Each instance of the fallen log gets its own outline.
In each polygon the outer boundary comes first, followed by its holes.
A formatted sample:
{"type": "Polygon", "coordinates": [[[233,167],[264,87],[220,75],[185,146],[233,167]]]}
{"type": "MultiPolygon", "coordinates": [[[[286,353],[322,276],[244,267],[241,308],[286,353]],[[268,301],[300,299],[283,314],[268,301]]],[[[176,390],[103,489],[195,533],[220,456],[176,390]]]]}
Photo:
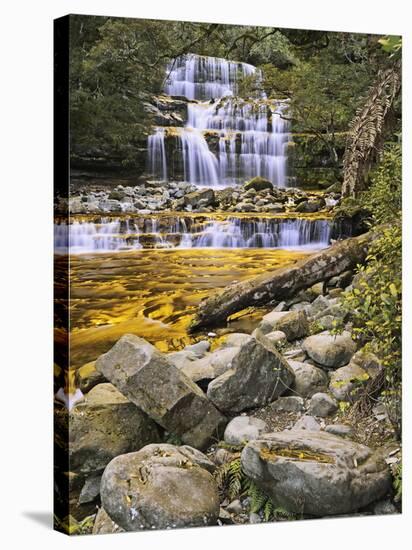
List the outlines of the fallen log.
{"type": "Polygon", "coordinates": [[[201,302],[197,313],[189,329],[192,332],[200,328],[215,325],[226,320],[228,316],[247,307],[264,305],[273,300],[283,300],[291,297],[299,291],[323,280],[328,279],[354,267],[365,260],[369,246],[381,233],[375,230],[362,235],[339,242],[322,251],[300,261],[291,266],[278,269],[242,282],[231,285],[214,295],[201,302]]]}

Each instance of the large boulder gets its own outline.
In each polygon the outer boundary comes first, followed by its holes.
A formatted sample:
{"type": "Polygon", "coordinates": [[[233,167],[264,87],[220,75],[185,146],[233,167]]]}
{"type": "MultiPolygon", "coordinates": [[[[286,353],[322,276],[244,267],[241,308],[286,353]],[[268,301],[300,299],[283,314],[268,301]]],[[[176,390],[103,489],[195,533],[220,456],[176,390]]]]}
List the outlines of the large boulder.
{"type": "Polygon", "coordinates": [[[310,358],[320,365],[331,368],[338,368],[348,363],[356,350],[356,345],[352,339],[350,333],[345,331],[338,335],[334,335],[327,331],[311,336],[305,339],[302,346],[310,358]]]}
{"type": "Polygon", "coordinates": [[[320,392],[313,395],[309,403],[308,414],[319,417],[326,417],[331,415],[335,413],[338,409],[338,405],[336,401],[327,393],[320,392]]]}
{"type": "Polygon", "coordinates": [[[189,444],[200,449],[206,448],[212,439],[216,438],[227,422],[225,417],[217,410],[198,386],[183,373],[152,345],[143,339],[133,335],[125,335],[106,353],[100,356],[96,363],[96,369],[108,379],[133,403],[144,411],[154,420],[168,431],[180,437],[184,443],[189,444]]]}
{"type": "Polygon", "coordinates": [[[289,341],[292,341],[305,336],[309,333],[309,325],[305,311],[299,310],[298,311],[282,312],[273,311],[267,314],[263,317],[261,326],[264,333],[269,333],[273,331],[280,331],[284,333],[289,341]]]}
{"type": "Polygon", "coordinates": [[[293,389],[300,397],[309,398],[314,394],[326,390],[329,381],[327,375],[323,370],[308,363],[300,362],[301,361],[288,360],[289,365],[293,369],[295,376],[293,387],[293,389]]]}
{"type": "Polygon", "coordinates": [[[71,470],[85,475],[101,471],[116,455],[138,450],[149,443],[158,442],[161,438],[161,434],[157,425],[142,411],[133,404],[111,384],[105,383],[96,386],[88,393],[84,399],[76,404],[68,414],[69,432],[69,439],[68,452],[71,470]]]}
{"type": "Polygon", "coordinates": [[[280,355],[275,346],[271,341],[260,335],[258,339],[253,339],[243,344],[232,361],[232,368],[228,370],[209,384],[207,394],[209,398],[216,406],[220,410],[225,412],[236,413],[249,409],[263,406],[275,399],[289,388],[293,382],[294,378],[293,372],[284,358],[280,355]]]}
{"type": "Polygon", "coordinates": [[[137,452],[116,457],[106,468],[102,477],[101,488],[101,498],[103,507],[114,522],[127,531],[133,531],[145,529],[159,529],[200,526],[216,524],[220,508],[218,488],[212,473],[214,465],[205,455],[188,446],[177,447],[163,443],[162,445],[149,445],[137,452]]]}
{"type": "Polygon", "coordinates": [[[246,416],[237,416],[230,421],[225,430],[224,435],[224,441],[230,445],[242,445],[251,440],[256,439],[263,433],[267,431],[267,424],[262,420],[257,418],[246,416]]]}
{"type": "Polygon", "coordinates": [[[365,446],[328,433],[300,430],[293,430],[267,434],[261,438],[248,443],[242,452],[241,460],[244,471],[272,500],[274,504],[295,513],[302,513],[319,516],[351,513],[383,497],[391,488],[391,477],[387,466],[381,456],[365,446]]]}

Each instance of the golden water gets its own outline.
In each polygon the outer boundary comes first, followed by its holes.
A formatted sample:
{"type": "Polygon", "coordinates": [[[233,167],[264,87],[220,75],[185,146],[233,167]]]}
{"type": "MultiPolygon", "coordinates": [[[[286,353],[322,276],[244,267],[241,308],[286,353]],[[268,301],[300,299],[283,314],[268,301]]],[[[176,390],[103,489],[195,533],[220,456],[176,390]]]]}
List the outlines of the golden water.
{"type": "MultiPolygon", "coordinates": [[[[86,254],[71,257],[70,296],[70,361],[72,369],[78,367],[105,352],[125,333],[133,333],[150,341],[162,351],[178,350],[203,335],[189,336],[187,329],[199,303],[203,298],[233,282],[242,280],[273,269],[293,263],[308,254],[302,252],[268,249],[226,249],[189,249],[145,250],[99,254],[86,254]]],[[[265,310],[259,310],[238,318],[229,325],[230,330],[251,330],[257,319],[261,317],[265,310]]]]}

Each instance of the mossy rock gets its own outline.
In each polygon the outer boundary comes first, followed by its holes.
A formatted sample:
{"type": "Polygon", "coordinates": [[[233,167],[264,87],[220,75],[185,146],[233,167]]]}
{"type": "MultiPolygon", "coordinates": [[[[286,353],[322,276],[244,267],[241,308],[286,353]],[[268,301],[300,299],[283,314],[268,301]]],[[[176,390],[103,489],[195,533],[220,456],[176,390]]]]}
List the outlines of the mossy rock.
{"type": "Polygon", "coordinates": [[[252,189],[256,191],[261,191],[265,189],[273,189],[273,185],[271,181],[259,176],[257,176],[252,179],[244,184],[244,186],[243,186],[246,191],[252,189]]]}

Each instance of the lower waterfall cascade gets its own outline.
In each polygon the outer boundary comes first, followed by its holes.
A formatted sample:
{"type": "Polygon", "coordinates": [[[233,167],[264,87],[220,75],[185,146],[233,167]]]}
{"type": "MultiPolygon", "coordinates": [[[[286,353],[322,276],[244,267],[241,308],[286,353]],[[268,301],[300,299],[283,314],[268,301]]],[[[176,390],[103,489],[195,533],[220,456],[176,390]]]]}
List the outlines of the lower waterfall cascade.
{"type": "Polygon", "coordinates": [[[207,217],[199,215],[194,217],[184,216],[169,216],[165,219],[153,217],[103,218],[96,221],[74,220],[71,224],[61,223],[55,224],[54,233],[55,249],[57,253],[67,253],[69,243],[71,254],[118,251],[146,248],[292,248],[323,248],[329,245],[333,229],[329,219],[281,218],[249,218],[230,216],[223,219],[216,217],[207,217]]]}
{"type": "Polygon", "coordinates": [[[182,96],[191,101],[187,103],[187,121],[184,127],[168,128],[156,127],[153,134],[148,137],[148,171],[153,177],[168,182],[168,165],[171,160],[165,143],[169,134],[177,138],[179,145],[172,155],[180,154],[184,181],[201,186],[222,187],[241,183],[256,176],[264,177],[279,187],[286,187],[287,163],[286,149],[289,141],[288,122],[284,117],[289,101],[268,100],[262,91],[257,93],[258,97],[247,100],[237,97],[239,80],[245,77],[254,78],[258,91],[262,78],[261,71],[250,64],[230,61],[224,59],[187,54],[176,59],[167,67],[165,93],[173,97],[182,96]],[[211,151],[207,138],[208,134],[218,138],[217,151],[211,151]]]}

